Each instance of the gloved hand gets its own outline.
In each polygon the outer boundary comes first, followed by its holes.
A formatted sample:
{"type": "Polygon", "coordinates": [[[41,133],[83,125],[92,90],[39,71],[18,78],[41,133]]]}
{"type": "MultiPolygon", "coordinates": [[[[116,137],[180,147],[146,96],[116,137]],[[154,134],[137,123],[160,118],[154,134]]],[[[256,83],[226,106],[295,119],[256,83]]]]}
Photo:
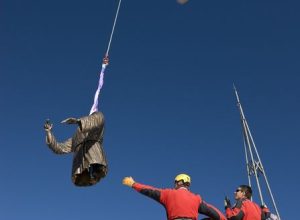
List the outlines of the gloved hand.
{"type": "Polygon", "coordinates": [[[226,195],[224,201],[225,209],[230,208],[231,208],[231,204],[230,200],[226,195]]]}
{"type": "Polygon", "coordinates": [[[62,121],[61,122],[61,123],[72,124],[78,124],[79,122],[79,120],[75,118],[71,118],[73,117],[69,118],[68,118],[62,121]]]}
{"type": "Polygon", "coordinates": [[[132,187],[132,186],[135,182],[133,178],[131,177],[125,177],[122,182],[123,184],[127,186],[132,187]]]}
{"type": "Polygon", "coordinates": [[[53,126],[53,123],[52,125],[49,119],[47,119],[44,125],[44,130],[48,132],[49,130],[50,132],[53,126]]]}
{"type": "Polygon", "coordinates": [[[263,209],[268,207],[264,204],[263,203],[260,207],[263,209]]]}

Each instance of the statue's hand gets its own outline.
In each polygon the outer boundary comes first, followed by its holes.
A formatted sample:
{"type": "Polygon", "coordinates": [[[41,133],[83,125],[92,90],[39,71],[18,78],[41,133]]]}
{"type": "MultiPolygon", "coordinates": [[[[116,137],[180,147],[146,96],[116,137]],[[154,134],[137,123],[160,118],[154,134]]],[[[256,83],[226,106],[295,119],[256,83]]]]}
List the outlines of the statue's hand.
{"type": "Polygon", "coordinates": [[[53,124],[49,121],[51,120],[47,119],[44,125],[44,130],[47,131],[51,131],[52,127],[53,127],[53,124]]]}

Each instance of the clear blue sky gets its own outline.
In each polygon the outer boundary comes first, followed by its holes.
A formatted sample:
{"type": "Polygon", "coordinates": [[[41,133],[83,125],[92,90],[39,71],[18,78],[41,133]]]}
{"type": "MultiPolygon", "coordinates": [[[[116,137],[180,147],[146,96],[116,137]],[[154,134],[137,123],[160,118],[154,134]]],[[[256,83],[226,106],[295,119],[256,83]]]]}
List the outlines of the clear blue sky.
{"type": "Polygon", "coordinates": [[[105,53],[117,4],[116,0],[64,1],[2,0],[0,4],[0,49],[1,145],[0,218],[7,220],[28,219],[32,220],[133,219],[165,219],[165,212],[162,206],[122,185],[121,181],[124,176],[132,176],[139,182],[163,188],[172,187],[174,176],[184,171],[192,176],[192,191],[199,193],[208,202],[223,210],[223,199],[225,194],[233,198],[233,191],[237,185],[247,182],[241,127],[233,89],[233,82],[238,89],[245,113],[269,179],[282,219],[295,219],[298,206],[300,176],[298,159],[300,143],[299,137],[300,123],[300,76],[299,53],[300,49],[299,10],[300,4],[296,1],[252,1],[238,0],[224,1],[190,0],[186,5],[180,5],[174,0],[155,1],[123,0],[110,53],[110,64],[107,69],[99,106],[106,118],[104,145],[109,164],[109,175],[94,187],[80,188],[73,186],[71,178],[72,155],[55,155],[46,147],[43,126],[45,118],[50,118],[54,124],[53,130],[59,140],[63,140],[72,135],[75,130],[74,126],[60,125],[60,121],[70,116],[78,117],[89,114],[97,84],[102,58],[105,53]]]}

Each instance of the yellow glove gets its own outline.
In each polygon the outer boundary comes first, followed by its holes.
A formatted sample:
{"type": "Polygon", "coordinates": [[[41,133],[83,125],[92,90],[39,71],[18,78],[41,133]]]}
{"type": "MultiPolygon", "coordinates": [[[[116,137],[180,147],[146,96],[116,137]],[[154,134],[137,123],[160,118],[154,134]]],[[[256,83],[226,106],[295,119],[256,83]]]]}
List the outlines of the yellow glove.
{"type": "Polygon", "coordinates": [[[127,186],[132,187],[132,186],[135,182],[133,178],[131,177],[125,177],[122,182],[123,184],[127,186]]]}

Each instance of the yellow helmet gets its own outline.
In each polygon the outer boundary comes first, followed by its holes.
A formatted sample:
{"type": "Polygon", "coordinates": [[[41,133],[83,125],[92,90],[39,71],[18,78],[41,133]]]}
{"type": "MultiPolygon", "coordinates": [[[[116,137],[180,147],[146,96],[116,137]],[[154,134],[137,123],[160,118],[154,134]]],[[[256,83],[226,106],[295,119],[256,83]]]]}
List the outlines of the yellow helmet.
{"type": "Polygon", "coordinates": [[[189,183],[190,184],[191,183],[191,179],[189,175],[185,174],[180,174],[175,177],[175,182],[182,181],[185,183],[189,183]]]}

